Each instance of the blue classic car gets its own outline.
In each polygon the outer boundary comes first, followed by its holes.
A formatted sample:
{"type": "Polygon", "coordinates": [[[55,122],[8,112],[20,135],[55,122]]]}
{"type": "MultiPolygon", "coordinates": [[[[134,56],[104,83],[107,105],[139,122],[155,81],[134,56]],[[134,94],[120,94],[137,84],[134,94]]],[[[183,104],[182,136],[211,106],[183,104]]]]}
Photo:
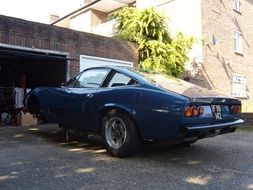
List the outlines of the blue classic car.
{"type": "Polygon", "coordinates": [[[103,139],[106,149],[112,156],[123,157],[130,156],[136,153],[140,150],[143,141],[169,141],[177,143],[185,143],[190,144],[200,139],[214,136],[226,133],[234,132],[236,129],[235,125],[245,122],[239,118],[241,111],[241,102],[237,99],[224,96],[186,82],[167,78],[161,75],[152,75],[157,82],[141,74],[135,69],[121,67],[107,66],[86,69],[64,84],[60,87],[56,88],[43,87],[34,89],[26,98],[25,103],[28,111],[32,114],[39,118],[49,122],[54,122],[65,128],[77,129],[89,132],[99,133],[103,139]]]}

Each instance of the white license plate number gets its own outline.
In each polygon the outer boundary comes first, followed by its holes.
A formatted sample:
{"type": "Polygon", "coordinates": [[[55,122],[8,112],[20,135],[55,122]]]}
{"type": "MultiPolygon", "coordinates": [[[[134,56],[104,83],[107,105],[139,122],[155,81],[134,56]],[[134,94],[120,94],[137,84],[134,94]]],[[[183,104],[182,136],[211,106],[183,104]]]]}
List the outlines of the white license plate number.
{"type": "Polygon", "coordinates": [[[222,110],[220,105],[211,105],[212,112],[215,119],[217,120],[221,120],[222,118],[222,110]]]}

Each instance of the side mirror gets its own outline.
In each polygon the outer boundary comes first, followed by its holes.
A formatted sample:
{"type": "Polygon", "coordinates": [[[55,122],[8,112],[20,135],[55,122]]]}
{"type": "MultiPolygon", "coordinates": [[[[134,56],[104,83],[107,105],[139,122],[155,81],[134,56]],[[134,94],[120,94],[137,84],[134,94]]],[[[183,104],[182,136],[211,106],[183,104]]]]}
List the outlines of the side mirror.
{"type": "Polygon", "coordinates": [[[66,83],[64,81],[62,84],[61,82],[61,87],[66,87],[66,83]]]}

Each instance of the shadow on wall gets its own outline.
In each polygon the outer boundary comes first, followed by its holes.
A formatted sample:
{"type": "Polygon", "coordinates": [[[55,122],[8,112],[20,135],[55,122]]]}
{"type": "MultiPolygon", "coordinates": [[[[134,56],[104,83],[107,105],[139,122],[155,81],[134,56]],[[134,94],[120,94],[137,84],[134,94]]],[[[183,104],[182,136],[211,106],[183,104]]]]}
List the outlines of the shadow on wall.
{"type": "MultiPolygon", "coordinates": [[[[207,64],[211,64],[211,63],[204,61],[204,63],[196,62],[194,59],[190,64],[190,69],[186,71],[186,75],[184,77],[185,80],[192,83],[203,87],[211,90],[215,90],[215,86],[213,82],[214,79],[210,76],[210,71],[204,66],[207,64]]],[[[219,54],[219,52],[216,52],[214,47],[210,44],[206,44],[206,60],[208,56],[211,60],[213,60],[215,64],[219,65],[223,68],[219,72],[226,74],[226,78],[231,81],[231,74],[233,70],[229,62],[229,59],[224,57],[219,54]]]]}
{"type": "MultiPolygon", "coordinates": [[[[250,46],[246,38],[245,37],[244,32],[237,19],[237,18],[232,15],[231,16],[230,8],[228,9],[222,0],[218,0],[221,6],[222,5],[225,10],[226,10],[227,16],[228,14],[231,20],[234,24],[238,31],[242,33],[242,36],[247,46],[250,47],[250,46]]],[[[251,6],[253,5],[253,1],[251,0],[244,0],[251,4],[251,6]]],[[[242,6],[246,6],[244,1],[242,6]]]]}
{"type": "Polygon", "coordinates": [[[224,57],[220,57],[218,51],[215,57],[217,58],[217,59],[221,64],[228,78],[231,79],[231,78],[230,74],[229,69],[232,70],[231,66],[228,64],[227,65],[224,57]]]}
{"type": "Polygon", "coordinates": [[[249,46],[250,48],[250,46],[244,34],[245,34],[240,25],[237,19],[238,18],[232,17],[231,18],[232,22],[234,23],[238,31],[241,32],[243,38],[248,48],[249,46]]]}
{"type": "Polygon", "coordinates": [[[190,64],[190,68],[187,70],[186,71],[183,77],[184,79],[185,80],[189,82],[200,86],[207,89],[212,90],[214,88],[214,84],[212,82],[211,78],[209,76],[203,63],[197,62],[195,61],[197,60],[193,60],[190,64]]]}

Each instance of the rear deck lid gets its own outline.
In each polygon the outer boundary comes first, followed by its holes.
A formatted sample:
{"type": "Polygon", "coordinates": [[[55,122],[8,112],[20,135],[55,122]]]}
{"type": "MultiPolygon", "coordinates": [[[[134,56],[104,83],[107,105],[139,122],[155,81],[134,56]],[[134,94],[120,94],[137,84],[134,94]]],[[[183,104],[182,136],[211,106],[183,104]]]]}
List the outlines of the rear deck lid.
{"type": "Polygon", "coordinates": [[[164,76],[166,75],[158,74],[148,74],[148,77],[152,79],[156,84],[158,86],[166,90],[172,91],[182,95],[188,97],[192,103],[197,103],[195,102],[206,104],[235,104],[240,102],[236,99],[220,93],[202,87],[185,81],[180,79],[164,76]]]}

